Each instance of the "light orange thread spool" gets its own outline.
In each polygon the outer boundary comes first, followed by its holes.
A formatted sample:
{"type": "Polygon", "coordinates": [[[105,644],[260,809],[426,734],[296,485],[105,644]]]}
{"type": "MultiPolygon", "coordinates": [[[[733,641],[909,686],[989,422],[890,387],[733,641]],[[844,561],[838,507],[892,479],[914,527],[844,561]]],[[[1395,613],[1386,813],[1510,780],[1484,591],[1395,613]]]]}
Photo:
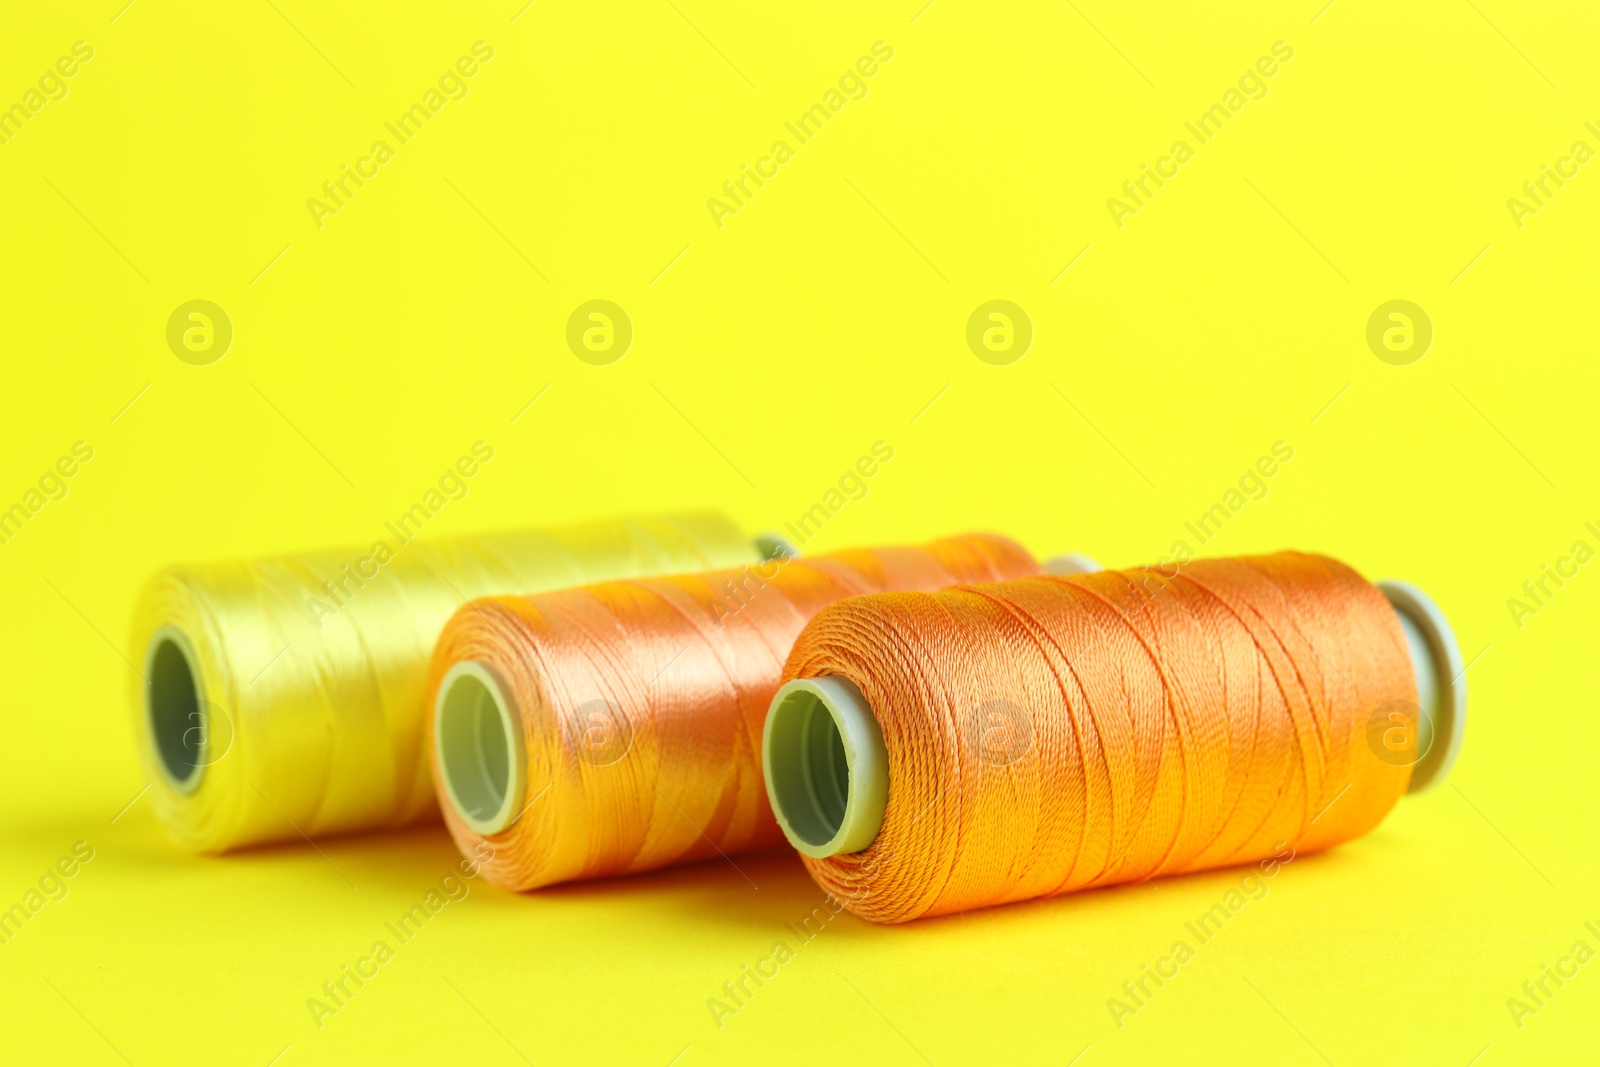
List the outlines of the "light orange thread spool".
{"type": "Polygon", "coordinates": [[[1379,590],[1340,562],[1285,552],[1261,558],[1198,561],[1169,578],[1154,569],[1039,578],[922,593],[891,593],[848,600],[819,612],[797,640],[769,718],[765,743],[769,789],[786,832],[818,884],[864,918],[890,923],[1265,858],[1289,842],[1301,852],[1329,847],[1368,832],[1383,818],[1411,782],[1419,725],[1438,730],[1417,778],[1441,778],[1459,742],[1464,713],[1458,652],[1442,618],[1418,591],[1396,584],[1379,590]],[[886,790],[868,813],[874,758],[886,767],[886,790]],[[1420,724],[1419,699],[1431,709],[1420,724]]]}
{"type": "Polygon", "coordinates": [[[996,536],[970,535],[915,548],[852,551],[696,575],[612,582],[534,596],[483,599],[458,610],[440,636],[431,671],[436,780],[445,816],[458,843],[469,853],[484,839],[494,847],[484,877],[508,889],[528,889],[563,881],[642,871],[781,843],[762,783],[760,749],[763,721],[794,638],[816,611],[849,595],[897,589],[928,589],[1039,573],[1039,566],[1020,546],[996,536]]]}

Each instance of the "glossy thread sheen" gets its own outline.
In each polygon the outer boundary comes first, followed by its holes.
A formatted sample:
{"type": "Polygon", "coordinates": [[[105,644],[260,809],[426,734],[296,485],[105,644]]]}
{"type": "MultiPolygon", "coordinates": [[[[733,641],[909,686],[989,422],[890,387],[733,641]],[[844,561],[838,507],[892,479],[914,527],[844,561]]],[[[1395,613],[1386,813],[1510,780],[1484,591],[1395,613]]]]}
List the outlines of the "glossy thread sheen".
{"type": "Polygon", "coordinates": [[[509,889],[528,889],[565,881],[636,872],[778,844],[783,840],[766,798],[760,748],[765,717],[792,643],[808,619],[827,605],[853,595],[889,590],[926,589],[1036,574],[1039,566],[1021,547],[1003,538],[973,534],[925,546],[843,552],[712,573],[601,584],[529,597],[503,597],[475,602],[456,613],[441,637],[432,668],[430,702],[444,673],[463,659],[489,663],[509,685],[527,748],[527,786],[521,816],[500,834],[480,835],[464,824],[445,799],[442,805],[455,840],[469,853],[487,839],[495,857],[483,867],[484,878],[509,889]]]}
{"type": "Polygon", "coordinates": [[[1351,840],[1375,827],[1406,789],[1411,771],[1376,758],[1365,737],[1370,713],[1392,700],[1417,701],[1416,682],[1396,615],[1379,591],[1346,566],[1322,557],[1286,552],[1266,557],[1196,561],[1169,577],[1154,569],[1030,579],[927,593],[890,593],[847,601],[820,612],[797,640],[783,679],[836,675],[854,680],[876,713],[888,752],[889,784],[884,826],[861,853],[803,860],[819,885],[864,919],[893,922],[1263,859],[1289,843],[1301,854],[1351,840]]]}

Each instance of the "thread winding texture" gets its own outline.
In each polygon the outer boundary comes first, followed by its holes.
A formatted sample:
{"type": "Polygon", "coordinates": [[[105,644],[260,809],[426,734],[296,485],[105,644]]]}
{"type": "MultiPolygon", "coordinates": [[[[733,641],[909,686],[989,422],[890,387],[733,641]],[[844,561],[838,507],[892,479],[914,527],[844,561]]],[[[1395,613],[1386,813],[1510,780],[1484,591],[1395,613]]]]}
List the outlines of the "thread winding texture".
{"type": "Polygon", "coordinates": [[[880,834],[863,852],[803,861],[819,885],[864,919],[893,922],[1263,859],[1289,841],[1302,853],[1348,841],[1374,828],[1405,791],[1411,770],[1375,757],[1365,737],[1370,713],[1392,701],[1405,701],[1415,738],[1417,689],[1402,630],[1383,594],[1342,563],[1313,555],[1284,553],[1263,557],[1196,561],[1171,578],[1152,568],[1030,579],[927,593],[889,593],[845,601],[819,612],[797,640],[783,677],[844,676],[861,688],[882,729],[889,767],[887,806],[880,834]]]}
{"type": "Polygon", "coordinates": [[[195,851],[216,852],[242,845],[404,825],[435,809],[425,746],[425,695],[429,659],[439,628],[469,598],[512,590],[530,592],[611,578],[732,565],[757,559],[754,547],[730,522],[717,515],[687,515],[592,523],[562,528],[427,542],[377,542],[371,549],[169,568],[147,583],[134,614],[132,645],[139,656],[176,638],[192,656],[187,671],[176,652],[148,660],[133,693],[138,743],[158,817],[178,843],[195,851]],[[152,724],[153,688],[183,719],[163,742],[152,724]]]}
{"type": "Polygon", "coordinates": [[[526,796],[518,819],[500,833],[484,835],[468,827],[442,796],[446,820],[459,845],[469,854],[493,853],[483,876],[504,887],[521,890],[572,880],[636,872],[778,844],[783,840],[766,798],[760,747],[765,717],[794,639],[814,613],[848,596],[890,590],[927,589],[1036,574],[1039,566],[1019,545],[993,535],[968,535],[914,547],[850,551],[701,574],[607,583],[527,597],[502,597],[478,601],[458,611],[441,634],[431,673],[430,703],[447,671],[462,660],[488,664],[506,681],[526,746],[526,796]]]}

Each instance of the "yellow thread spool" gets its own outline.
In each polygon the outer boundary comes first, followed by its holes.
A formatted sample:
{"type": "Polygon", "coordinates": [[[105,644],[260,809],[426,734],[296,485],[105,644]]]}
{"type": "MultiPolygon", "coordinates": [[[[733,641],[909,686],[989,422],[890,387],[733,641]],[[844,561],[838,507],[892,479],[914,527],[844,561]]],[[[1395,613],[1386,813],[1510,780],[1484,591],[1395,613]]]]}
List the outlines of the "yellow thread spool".
{"type": "Polygon", "coordinates": [[[144,680],[135,684],[136,734],[158,817],[182,847],[214,853],[251,844],[405,825],[434,809],[423,707],[430,652],[444,623],[463,602],[490,594],[529,593],[605,580],[738,566],[758,559],[756,546],[720,515],[693,515],[603,522],[564,528],[388,546],[383,553],[363,550],[169,568],[147,583],[134,614],[133,647],[144,651],[144,680]]]}

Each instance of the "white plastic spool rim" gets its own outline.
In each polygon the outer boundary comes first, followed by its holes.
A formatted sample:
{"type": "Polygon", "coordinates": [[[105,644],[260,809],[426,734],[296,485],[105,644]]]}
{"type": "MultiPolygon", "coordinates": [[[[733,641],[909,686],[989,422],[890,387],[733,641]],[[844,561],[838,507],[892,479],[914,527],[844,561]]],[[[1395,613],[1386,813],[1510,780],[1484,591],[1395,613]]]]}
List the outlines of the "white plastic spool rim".
{"type": "Polygon", "coordinates": [[[526,749],[520,722],[504,680],[490,664],[474,661],[461,661],[452,666],[441,681],[435,703],[434,735],[441,783],[452,809],[475,832],[485,835],[499,833],[512,825],[521,813],[526,785],[526,749]]]}

